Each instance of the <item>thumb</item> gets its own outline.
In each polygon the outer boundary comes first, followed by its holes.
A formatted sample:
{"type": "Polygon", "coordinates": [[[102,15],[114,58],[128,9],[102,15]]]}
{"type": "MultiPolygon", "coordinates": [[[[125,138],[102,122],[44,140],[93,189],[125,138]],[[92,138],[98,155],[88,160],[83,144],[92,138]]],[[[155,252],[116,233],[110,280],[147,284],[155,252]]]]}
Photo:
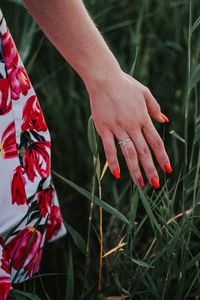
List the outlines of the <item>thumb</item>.
{"type": "Polygon", "coordinates": [[[146,91],[145,89],[145,94],[144,94],[147,107],[148,112],[151,117],[152,118],[158,122],[161,123],[168,123],[169,121],[168,117],[166,116],[162,113],[161,112],[160,106],[149,90],[148,88],[146,91]]]}

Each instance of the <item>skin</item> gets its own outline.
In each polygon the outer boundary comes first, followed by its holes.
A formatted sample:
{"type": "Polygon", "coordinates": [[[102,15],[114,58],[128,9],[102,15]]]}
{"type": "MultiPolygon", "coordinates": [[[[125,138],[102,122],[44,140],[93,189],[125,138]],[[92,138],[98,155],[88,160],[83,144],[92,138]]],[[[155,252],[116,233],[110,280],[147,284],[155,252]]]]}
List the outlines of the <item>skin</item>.
{"type": "Polygon", "coordinates": [[[152,122],[151,118],[160,123],[164,123],[161,113],[160,106],[151,93],[148,88],[127,74],[120,68],[119,64],[89,15],[87,10],[81,0],[25,0],[24,4],[34,19],[48,38],[64,58],[74,69],[82,79],[88,92],[93,120],[96,129],[102,140],[110,171],[113,173],[114,169],[120,169],[115,142],[127,137],[130,137],[132,141],[125,146],[121,145],[120,146],[124,156],[133,182],[136,183],[136,177],[142,176],[140,167],[143,167],[148,180],[151,185],[151,178],[158,175],[156,168],[153,161],[150,149],[153,151],[160,166],[164,170],[164,164],[170,162],[163,142],[152,122]]]}

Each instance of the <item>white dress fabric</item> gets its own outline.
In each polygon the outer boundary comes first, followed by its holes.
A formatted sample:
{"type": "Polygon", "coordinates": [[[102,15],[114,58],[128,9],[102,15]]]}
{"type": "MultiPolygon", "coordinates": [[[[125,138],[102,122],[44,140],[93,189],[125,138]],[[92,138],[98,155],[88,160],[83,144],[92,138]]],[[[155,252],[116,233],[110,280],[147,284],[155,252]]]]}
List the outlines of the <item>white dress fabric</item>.
{"type": "Polygon", "coordinates": [[[5,19],[0,8],[0,300],[6,300],[8,295],[12,289],[12,283],[20,283],[30,278],[34,273],[38,272],[42,255],[43,246],[45,241],[52,242],[65,235],[67,232],[63,222],[58,199],[51,175],[51,139],[49,131],[36,94],[24,66],[10,32],[5,19]]]}

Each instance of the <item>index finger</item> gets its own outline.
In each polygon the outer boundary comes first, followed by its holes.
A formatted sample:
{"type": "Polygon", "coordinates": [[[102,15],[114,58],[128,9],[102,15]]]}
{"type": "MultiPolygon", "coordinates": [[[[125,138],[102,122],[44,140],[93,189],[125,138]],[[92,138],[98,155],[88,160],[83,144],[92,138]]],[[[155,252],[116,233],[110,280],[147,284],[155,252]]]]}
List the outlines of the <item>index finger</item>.
{"type": "Polygon", "coordinates": [[[172,173],[172,169],[169,158],[166,152],[163,140],[161,138],[154,126],[152,122],[150,116],[142,127],[142,131],[147,142],[149,144],[153,151],[155,155],[158,162],[162,169],[168,173],[172,173]]]}

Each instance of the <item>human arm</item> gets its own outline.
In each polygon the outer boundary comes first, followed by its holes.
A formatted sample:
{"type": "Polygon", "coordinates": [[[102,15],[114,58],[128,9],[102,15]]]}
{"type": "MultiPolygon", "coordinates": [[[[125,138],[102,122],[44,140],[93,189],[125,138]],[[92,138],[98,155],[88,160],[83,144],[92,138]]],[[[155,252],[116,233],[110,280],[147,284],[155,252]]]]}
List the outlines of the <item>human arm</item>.
{"type": "Polygon", "coordinates": [[[150,183],[153,176],[158,176],[151,154],[148,144],[152,148],[161,167],[164,171],[164,163],[170,163],[163,142],[152,123],[151,117],[159,122],[164,122],[160,110],[160,106],[146,87],[130,76],[122,71],[117,61],[104,40],[88,13],[82,1],[78,0],[24,0],[25,5],[35,20],[46,35],[65,59],[77,72],[84,82],[89,95],[92,114],[95,126],[102,139],[107,160],[112,173],[116,170],[120,170],[114,138],[120,140],[125,137],[130,136],[133,141],[125,146],[121,146],[131,177],[135,183],[134,171],[138,179],[141,175],[139,161],[141,162],[150,183]]]}

